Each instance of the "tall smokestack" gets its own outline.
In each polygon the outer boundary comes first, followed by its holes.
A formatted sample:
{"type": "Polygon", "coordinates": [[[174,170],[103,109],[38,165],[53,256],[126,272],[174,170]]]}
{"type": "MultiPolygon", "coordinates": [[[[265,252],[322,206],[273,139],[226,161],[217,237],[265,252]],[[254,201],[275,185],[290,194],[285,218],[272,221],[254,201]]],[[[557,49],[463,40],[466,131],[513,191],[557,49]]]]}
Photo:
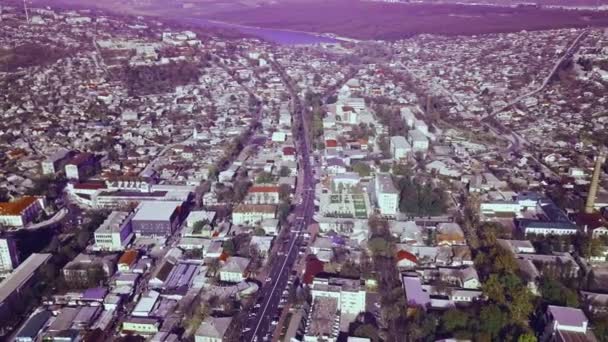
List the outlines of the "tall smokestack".
{"type": "Polygon", "coordinates": [[[593,174],[592,179],[589,190],[585,208],[585,213],[590,214],[594,212],[595,202],[599,186],[599,182],[602,171],[602,166],[605,161],[606,157],[606,151],[602,148],[597,156],[593,174]]]}
{"type": "Polygon", "coordinates": [[[26,0],[23,0],[24,11],[25,13],[26,18],[26,22],[30,23],[29,22],[29,16],[26,0]]]}

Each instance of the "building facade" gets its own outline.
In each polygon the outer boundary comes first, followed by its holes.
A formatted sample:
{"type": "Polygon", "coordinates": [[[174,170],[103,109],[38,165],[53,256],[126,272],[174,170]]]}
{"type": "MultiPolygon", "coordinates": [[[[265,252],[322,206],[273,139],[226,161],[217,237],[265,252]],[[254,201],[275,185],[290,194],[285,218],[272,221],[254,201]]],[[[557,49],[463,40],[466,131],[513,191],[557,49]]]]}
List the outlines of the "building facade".
{"type": "Polygon", "coordinates": [[[0,273],[11,272],[18,264],[18,253],[14,239],[8,238],[0,238],[0,273]]]}

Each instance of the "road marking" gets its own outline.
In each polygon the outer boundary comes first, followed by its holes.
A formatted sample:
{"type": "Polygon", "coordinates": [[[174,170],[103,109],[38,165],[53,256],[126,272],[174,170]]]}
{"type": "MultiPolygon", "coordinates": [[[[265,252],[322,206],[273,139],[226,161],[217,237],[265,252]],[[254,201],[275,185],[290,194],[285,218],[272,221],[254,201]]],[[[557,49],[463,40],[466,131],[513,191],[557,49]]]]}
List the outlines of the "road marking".
{"type": "MultiPolygon", "coordinates": [[[[276,288],[279,282],[280,281],[275,281],[274,285],[267,300],[265,305],[252,336],[251,339],[252,342],[255,338],[263,319],[264,319],[266,311],[270,303],[270,300],[275,293],[276,288]]],[[[280,270],[279,274],[283,274],[284,269],[289,259],[290,258],[285,258],[280,270]]],[[[289,255],[292,251],[294,246],[297,240],[297,237],[292,240],[292,242],[288,253],[289,255]]],[[[301,230],[300,228],[298,231],[298,235],[300,234],[301,230]]]]}

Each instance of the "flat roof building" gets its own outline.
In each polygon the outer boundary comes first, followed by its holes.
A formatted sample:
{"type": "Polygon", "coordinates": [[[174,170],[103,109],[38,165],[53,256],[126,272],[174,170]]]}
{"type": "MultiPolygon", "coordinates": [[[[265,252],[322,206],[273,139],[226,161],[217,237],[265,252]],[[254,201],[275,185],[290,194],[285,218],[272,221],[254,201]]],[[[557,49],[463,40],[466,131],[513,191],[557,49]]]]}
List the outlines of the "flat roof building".
{"type": "Polygon", "coordinates": [[[14,310],[12,309],[12,305],[19,302],[22,290],[30,286],[33,281],[34,281],[36,273],[40,267],[48,262],[51,257],[51,254],[39,254],[35,253],[31,255],[4,280],[0,284],[0,321],[8,321],[8,317],[14,314],[14,310]]]}
{"type": "Polygon", "coordinates": [[[113,211],[97,229],[94,234],[95,243],[94,247],[96,250],[115,251],[124,250],[128,243],[130,243],[133,237],[131,219],[133,215],[127,212],[113,211]]]}
{"type": "Polygon", "coordinates": [[[155,202],[142,202],[137,208],[132,220],[133,231],[138,235],[149,236],[167,236],[173,233],[179,223],[179,212],[183,202],[179,201],[155,202]]]}

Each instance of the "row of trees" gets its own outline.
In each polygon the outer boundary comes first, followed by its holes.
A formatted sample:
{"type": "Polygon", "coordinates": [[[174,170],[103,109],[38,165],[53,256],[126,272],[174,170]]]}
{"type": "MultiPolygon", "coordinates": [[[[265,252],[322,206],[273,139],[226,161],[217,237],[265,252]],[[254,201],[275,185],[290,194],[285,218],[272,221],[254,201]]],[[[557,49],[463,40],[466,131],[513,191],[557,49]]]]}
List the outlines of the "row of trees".
{"type": "Polygon", "coordinates": [[[436,187],[429,181],[424,182],[411,176],[403,176],[397,180],[397,187],[400,193],[400,198],[399,207],[401,212],[414,216],[434,216],[443,214],[447,209],[447,196],[444,190],[440,187],[436,187]]]}

